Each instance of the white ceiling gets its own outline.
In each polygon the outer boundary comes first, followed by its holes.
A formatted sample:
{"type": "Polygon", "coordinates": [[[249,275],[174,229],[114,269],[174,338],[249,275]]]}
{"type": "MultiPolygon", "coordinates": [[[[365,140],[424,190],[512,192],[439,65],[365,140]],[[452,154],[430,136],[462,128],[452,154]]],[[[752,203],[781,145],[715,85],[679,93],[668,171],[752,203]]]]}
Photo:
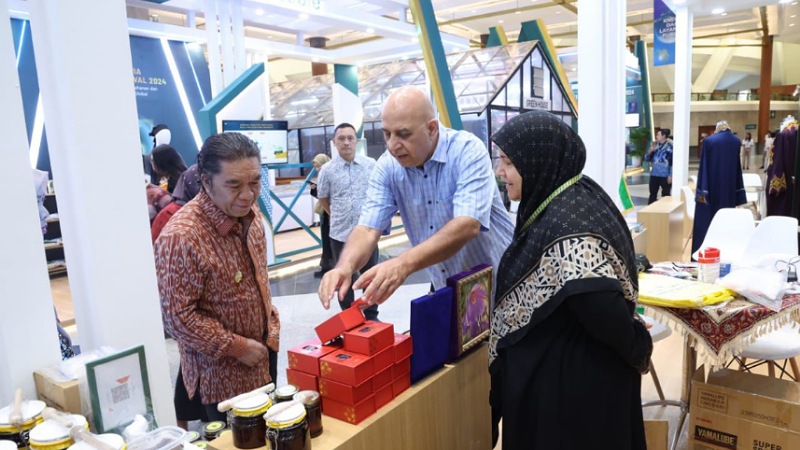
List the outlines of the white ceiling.
{"type": "MultiPolygon", "coordinates": [[[[349,64],[378,62],[418,55],[420,50],[407,0],[224,0],[234,4],[240,1],[249,50],[268,54],[271,61],[290,59],[349,64]],[[327,50],[308,48],[307,38],[321,36],[327,39],[327,50]]],[[[758,58],[752,58],[752,49],[760,45],[763,32],[762,13],[770,33],[778,43],[800,44],[800,6],[793,0],[664,0],[674,8],[688,7],[694,14],[695,59],[710,48],[737,47],[736,66],[749,65],[746,72],[758,67],[758,58]],[[712,14],[712,9],[726,8],[725,15],[712,14]]],[[[432,0],[446,51],[457,51],[480,45],[481,35],[489,33],[489,27],[502,26],[510,41],[516,40],[522,22],[539,19],[545,22],[556,46],[569,52],[577,45],[577,0],[432,0]]],[[[204,0],[168,0],[161,4],[145,0],[126,0],[132,33],[159,35],[177,39],[205,41],[204,0]]],[[[627,0],[627,36],[640,36],[645,42],[652,42],[653,0],[627,0]]],[[[8,0],[12,10],[26,10],[25,0],[8,0]]],[[[566,60],[567,72],[574,75],[570,62],[566,60]]],[[[737,78],[735,73],[725,79],[737,78]]]]}

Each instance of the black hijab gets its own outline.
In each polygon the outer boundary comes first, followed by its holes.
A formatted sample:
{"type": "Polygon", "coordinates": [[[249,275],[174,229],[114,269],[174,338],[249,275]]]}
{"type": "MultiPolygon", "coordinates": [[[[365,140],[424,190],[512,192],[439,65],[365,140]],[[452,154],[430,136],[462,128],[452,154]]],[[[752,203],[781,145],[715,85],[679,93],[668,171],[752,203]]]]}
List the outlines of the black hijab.
{"type": "Polygon", "coordinates": [[[498,269],[495,308],[493,314],[490,344],[490,361],[503,348],[519,341],[530,329],[545,318],[567,297],[578,293],[612,289],[621,289],[633,312],[638,290],[637,274],[633,246],[629,230],[617,207],[600,186],[585,175],[575,180],[582,172],[586,157],[585,145],[575,131],[555,115],[542,111],[534,111],[516,116],[491,137],[512,162],[522,178],[521,200],[513,240],[501,259],[498,269]],[[562,189],[529,224],[525,226],[534,213],[553,193],[562,189]]]}

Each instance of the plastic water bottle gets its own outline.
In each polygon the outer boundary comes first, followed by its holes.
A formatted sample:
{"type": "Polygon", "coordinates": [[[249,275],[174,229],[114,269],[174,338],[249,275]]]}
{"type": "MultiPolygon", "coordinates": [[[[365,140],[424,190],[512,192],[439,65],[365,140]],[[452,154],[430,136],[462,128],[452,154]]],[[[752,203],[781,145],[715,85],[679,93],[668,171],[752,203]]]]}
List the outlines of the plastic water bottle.
{"type": "Polygon", "coordinates": [[[718,248],[706,247],[708,248],[701,249],[698,255],[698,281],[709,283],[714,283],[720,275],[720,252],[718,248]]]}

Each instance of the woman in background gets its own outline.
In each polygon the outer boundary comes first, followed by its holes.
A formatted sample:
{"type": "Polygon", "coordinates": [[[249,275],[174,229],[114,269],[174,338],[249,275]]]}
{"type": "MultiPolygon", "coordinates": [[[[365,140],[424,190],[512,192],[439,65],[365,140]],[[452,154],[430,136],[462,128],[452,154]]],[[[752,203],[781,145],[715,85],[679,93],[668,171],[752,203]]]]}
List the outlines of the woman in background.
{"type": "Polygon", "coordinates": [[[742,166],[743,170],[749,170],[750,155],[755,145],[750,132],[747,132],[745,138],[742,142],[742,166]]]}
{"type": "Polygon", "coordinates": [[[160,177],[160,186],[172,194],[181,175],[187,168],[180,154],[172,147],[168,145],[159,145],[152,150],[151,157],[152,167],[154,172],[160,177]]]}
{"type": "Polygon", "coordinates": [[[634,313],[639,289],[631,235],[615,204],[598,184],[581,174],[585,161],[585,148],[580,138],[565,122],[548,112],[534,111],[513,118],[491,138],[500,149],[500,163],[495,173],[506,182],[510,200],[521,200],[514,236],[499,265],[489,347],[493,433],[496,444],[498,424],[502,418],[502,449],[548,449],[573,450],[593,448],[646,449],[640,392],[641,374],[648,371],[653,342],[642,320],[634,313]]]}
{"type": "MultiPolygon", "coordinates": [[[[313,275],[318,278],[321,277],[329,270],[333,268],[332,255],[332,251],[329,234],[330,228],[330,217],[318,201],[315,205],[314,211],[320,218],[320,231],[322,243],[322,254],[320,260],[320,268],[313,275]]],[[[319,153],[313,158],[312,162],[318,174],[322,167],[330,161],[330,157],[323,153],[319,153]]],[[[317,183],[311,182],[311,195],[317,199],[317,183]]]]}

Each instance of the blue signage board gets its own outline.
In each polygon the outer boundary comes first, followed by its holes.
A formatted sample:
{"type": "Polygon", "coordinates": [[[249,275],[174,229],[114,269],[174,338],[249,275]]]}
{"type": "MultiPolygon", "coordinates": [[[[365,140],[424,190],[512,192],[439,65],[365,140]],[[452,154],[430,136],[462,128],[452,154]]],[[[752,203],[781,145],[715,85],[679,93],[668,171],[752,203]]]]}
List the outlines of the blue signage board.
{"type": "Polygon", "coordinates": [[[674,12],[661,0],[654,0],[654,66],[675,64],[675,36],[676,24],[674,12]]]}

